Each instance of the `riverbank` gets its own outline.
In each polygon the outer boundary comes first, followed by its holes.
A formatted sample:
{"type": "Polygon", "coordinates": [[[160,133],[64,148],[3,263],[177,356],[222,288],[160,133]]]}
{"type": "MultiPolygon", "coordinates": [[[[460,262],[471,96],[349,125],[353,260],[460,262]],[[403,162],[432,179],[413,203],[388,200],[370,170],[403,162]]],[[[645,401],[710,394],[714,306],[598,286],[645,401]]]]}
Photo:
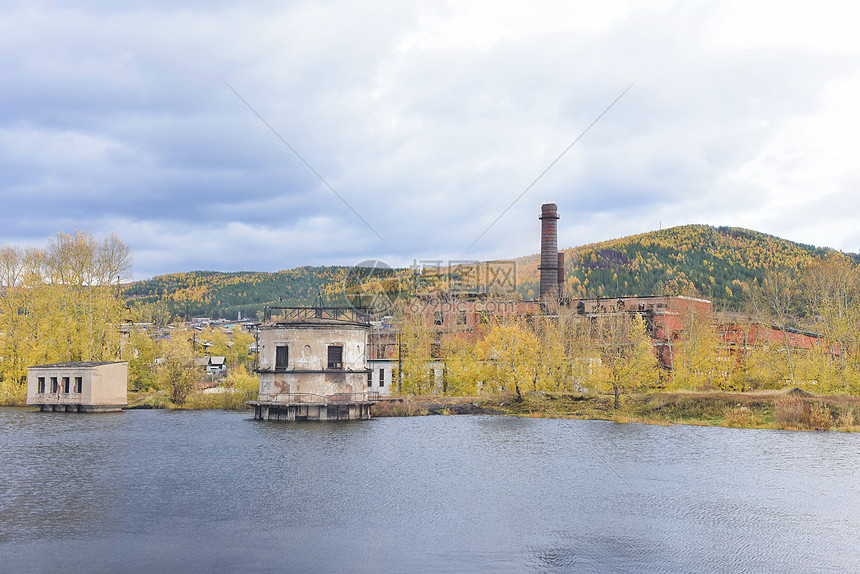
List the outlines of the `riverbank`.
{"type": "Polygon", "coordinates": [[[465,397],[414,397],[390,398],[382,401],[372,409],[374,417],[468,414],[502,414],[531,417],[595,419],[668,425],[679,424],[771,429],[860,431],[860,398],[843,396],[814,396],[797,389],[791,390],[747,393],[711,392],[637,393],[625,395],[617,412],[613,407],[613,397],[609,395],[570,393],[525,393],[521,399],[514,394],[465,397]]]}

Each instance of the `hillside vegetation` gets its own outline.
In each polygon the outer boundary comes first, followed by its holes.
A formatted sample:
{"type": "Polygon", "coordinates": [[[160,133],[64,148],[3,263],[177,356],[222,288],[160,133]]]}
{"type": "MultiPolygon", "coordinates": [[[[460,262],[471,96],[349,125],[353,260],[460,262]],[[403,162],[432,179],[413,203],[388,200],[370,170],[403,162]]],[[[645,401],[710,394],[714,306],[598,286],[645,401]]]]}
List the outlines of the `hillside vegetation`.
{"type": "MultiPolygon", "coordinates": [[[[701,225],[685,225],[563,250],[565,254],[565,269],[567,280],[567,295],[574,297],[604,297],[694,293],[713,300],[718,308],[735,309],[740,307],[753,286],[760,284],[766,272],[796,271],[808,265],[812,260],[826,255],[833,250],[796,243],[747,229],[701,225]]],[[[539,279],[539,254],[518,259],[518,290],[525,299],[533,299],[537,296],[539,279]]]]}
{"type": "MultiPolygon", "coordinates": [[[[714,301],[716,308],[736,309],[741,307],[751,289],[760,284],[767,272],[796,271],[833,250],[796,243],[758,232],[739,228],[687,225],[562,250],[566,258],[567,295],[571,297],[604,297],[671,294],[698,294],[714,301]]],[[[134,305],[164,301],[174,317],[202,316],[236,318],[239,312],[245,317],[253,317],[267,305],[311,305],[319,293],[329,303],[344,304],[349,296],[349,267],[304,267],[274,273],[252,272],[231,273],[202,271],[164,275],[131,284],[124,291],[134,305]]],[[[537,299],[539,254],[517,258],[517,291],[525,300],[537,299]]],[[[402,293],[408,292],[412,282],[404,281],[402,293]]],[[[401,270],[403,277],[411,271],[401,270]]]]}
{"type": "Polygon", "coordinates": [[[320,292],[324,297],[339,294],[348,272],[348,267],[304,267],[272,273],[258,272],[228,272],[197,271],[164,275],[133,283],[125,288],[125,294],[134,306],[148,303],[165,302],[173,317],[191,317],[236,318],[240,312],[243,317],[254,318],[266,305],[297,306],[311,304],[320,292]]]}

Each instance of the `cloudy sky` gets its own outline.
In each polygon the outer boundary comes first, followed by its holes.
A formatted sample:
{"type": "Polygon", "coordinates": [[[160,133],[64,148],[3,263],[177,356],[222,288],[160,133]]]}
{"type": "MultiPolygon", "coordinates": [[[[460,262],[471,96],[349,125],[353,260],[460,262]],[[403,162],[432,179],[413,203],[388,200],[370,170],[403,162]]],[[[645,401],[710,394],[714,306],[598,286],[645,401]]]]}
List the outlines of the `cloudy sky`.
{"type": "Polygon", "coordinates": [[[803,243],[860,251],[860,161],[860,36],[855,29],[860,15],[852,2],[733,1],[387,2],[47,1],[5,2],[0,10],[0,243],[39,246],[59,231],[117,234],[135,250],[135,278],[192,269],[276,271],[302,265],[352,264],[372,257],[403,266],[415,261],[516,257],[538,251],[539,205],[547,199],[559,203],[559,246],[566,247],[688,223],[743,226],[803,243]],[[490,225],[632,84],[628,92],[488,231],[490,225]],[[297,157],[272,129],[300,154],[336,193],[297,157]]]}

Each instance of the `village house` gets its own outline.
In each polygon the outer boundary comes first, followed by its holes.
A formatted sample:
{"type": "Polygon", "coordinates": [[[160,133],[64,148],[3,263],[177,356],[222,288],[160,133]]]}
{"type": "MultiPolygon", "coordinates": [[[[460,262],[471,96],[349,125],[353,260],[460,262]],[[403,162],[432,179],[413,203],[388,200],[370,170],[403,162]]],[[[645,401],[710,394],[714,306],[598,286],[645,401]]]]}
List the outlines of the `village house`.
{"type": "Polygon", "coordinates": [[[269,308],[266,314],[281,313],[262,321],[257,330],[259,390],[258,400],[248,402],[255,410],[255,418],[266,420],[344,420],[369,419],[378,393],[368,391],[368,383],[373,372],[368,363],[368,341],[370,326],[365,313],[360,309],[345,307],[320,307],[269,308]]]}
{"type": "Polygon", "coordinates": [[[65,362],[31,367],[28,370],[28,385],[27,404],[38,407],[42,411],[85,412],[99,412],[118,411],[127,405],[127,362],[65,362]]]}

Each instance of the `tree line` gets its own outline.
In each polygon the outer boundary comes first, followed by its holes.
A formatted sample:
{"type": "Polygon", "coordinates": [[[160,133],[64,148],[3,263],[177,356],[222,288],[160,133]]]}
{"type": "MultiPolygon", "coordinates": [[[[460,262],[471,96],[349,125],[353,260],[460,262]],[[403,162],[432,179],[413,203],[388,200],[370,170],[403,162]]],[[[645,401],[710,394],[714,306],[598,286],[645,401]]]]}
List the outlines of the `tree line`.
{"type": "MultiPolygon", "coordinates": [[[[544,315],[503,314],[492,318],[478,333],[436,331],[427,325],[421,315],[401,314],[401,353],[395,378],[395,393],[467,395],[482,393],[534,391],[565,392],[584,390],[613,393],[617,404],[619,396],[633,389],[701,389],[739,391],[796,387],[817,394],[860,394],[860,270],[851,256],[832,251],[825,257],[812,259],[799,269],[764,273],[761,281],[751,286],[743,310],[706,315],[695,313],[692,307],[677,318],[681,327],[658,343],[672,368],[661,368],[644,316],[625,312],[581,316],[570,306],[560,306],[544,315]]],[[[698,291],[688,288],[685,295],[699,296],[698,291]]]]}
{"type": "Polygon", "coordinates": [[[0,247],[0,380],[20,385],[26,381],[27,368],[34,365],[68,361],[105,361],[117,359],[120,354],[120,339],[119,326],[127,309],[121,291],[120,282],[131,277],[132,255],[130,247],[113,234],[101,239],[80,230],[73,234],[58,233],[42,248],[7,245],[0,247]]]}

